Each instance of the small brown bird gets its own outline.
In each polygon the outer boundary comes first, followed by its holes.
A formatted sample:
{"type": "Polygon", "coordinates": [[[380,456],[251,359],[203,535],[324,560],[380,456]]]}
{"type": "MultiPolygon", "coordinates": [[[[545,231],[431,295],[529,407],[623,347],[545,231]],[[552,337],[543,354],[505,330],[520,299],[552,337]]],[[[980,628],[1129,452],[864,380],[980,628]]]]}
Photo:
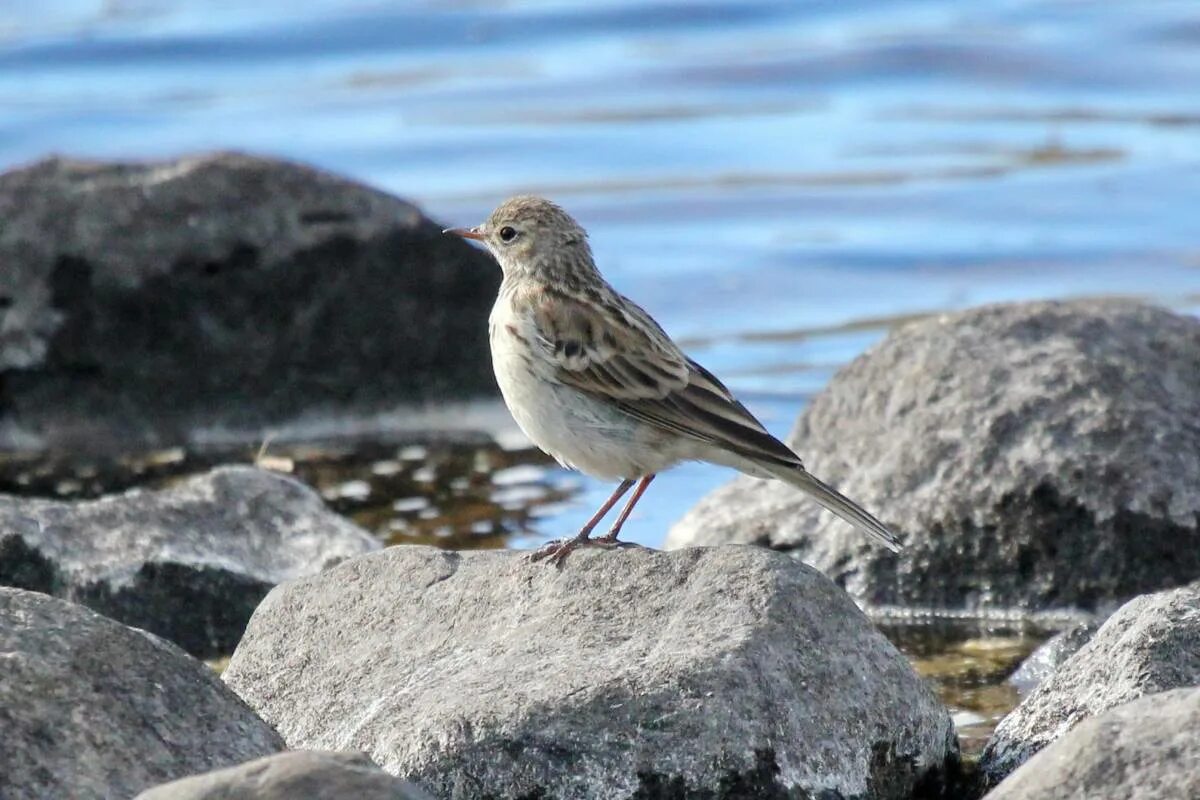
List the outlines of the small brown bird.
{"type": "Polygon", "coordinates": [[[899,549],[899,540],[871,514],[807,472],[798,455],[770,434],[715,376],[684,354],[648,313],[609,286],[595,266],[585,231],[558,205],[536,196],[518,196],[505,201],[478,227],[445,231],[482,242],[500,264],[504,278],[488,324],[494,371],[507,406],[526,436],[563,465],[600,479],[621,481],[612,495],[574,537],[548,543],[532,555],[534,560],[548,558],[559,564],[574,548],[587,544],[613,545],[630,513],[656,474],[687,459],[728,466],[755,477],[780,479],[800,489],[825,508],[894,551],[899,549]],[[636,482],[634,493],[605,536],[590,540],[592,529],[636,482]]]}

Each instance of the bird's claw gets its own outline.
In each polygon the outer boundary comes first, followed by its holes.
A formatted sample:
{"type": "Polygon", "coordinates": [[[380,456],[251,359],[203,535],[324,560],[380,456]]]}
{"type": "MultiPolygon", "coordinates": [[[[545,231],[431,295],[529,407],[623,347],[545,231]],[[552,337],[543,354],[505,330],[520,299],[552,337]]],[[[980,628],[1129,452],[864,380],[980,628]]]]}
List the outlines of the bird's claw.
{"type": "Polygon", "coordinates": [[[555,540],[545,544],[527,555],[527,560],[532,563],[536,563],[548,559],[554,564],[561,564],[562,560],[572,547],[569,547],[569,540],[555,540]]]}
{"type": "Polygon", "coordinates": [[[543,545],[528,555],[528,560],[534,563],[545,560],[556,566],[561,566],[569,554],[579,547],[604,546],[597,541],[587,538],[572,537],[564,539],[554,540],[543,545]]]}
{"type": "Polygon", "coordinates": [[[546,543],[527,555],[527,560],[532,563],[545,560],[556,566],[561,566],[568,555],[576,549],[582,547],[592,547],[604,549],[612,549],[641,546],[634,543],[618,541],[615,537],[605,536],[597,538],[584,538],[576,537],[554,540],[546,543]]]}

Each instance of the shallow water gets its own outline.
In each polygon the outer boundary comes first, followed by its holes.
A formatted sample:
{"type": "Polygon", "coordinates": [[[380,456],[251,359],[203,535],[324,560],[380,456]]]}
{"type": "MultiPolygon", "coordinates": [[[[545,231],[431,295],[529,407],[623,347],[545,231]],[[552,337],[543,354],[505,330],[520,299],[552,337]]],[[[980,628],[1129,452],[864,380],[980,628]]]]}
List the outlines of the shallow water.
{"type": "Polygon", "coordinates": [[[1020,663],[1053,633],[1051,629],[1031,622],[1011,621],[957,620],[933,617],[906,621],[884,620],[877,623],[884,634],[910,660],[918,674],[929,680],[953,716],[964,758],[970,761],[978,757],[996,725],[1019,701],[1017,689],[1006,681],[1020,663]]]}
{"type": "MultiPolygon", "coordinates": [[[[0,168],[54,153],[138,158],[215,148],[237,148],[294,158],[345,173],[409,198],[446,223],[475,223],[504,195],[532,189],[561,200],[589,228],[600,265],[616,286],[637,299],[742,397],[775,434],[785,433],[808,397],[897,320],[998,300],[1105,295],[1142,296],[1200,314],[1200,7],[1192,0],[1038,0],[849,2],[462,2],[155,0],[59,0],[48,3],[0,3],[0,168]]],[[[574,531],[610,488],[565,474],[506,434],[506,446],[428,447],[418,458],[411,442],[357,440],[270,449],[339,508],[393,541],[434,541],[456,546],[524,545],[574,531]]],[[[989,719],[1013,699],[998,678],[1031,640],[1025,632],[966,636],[892,631],[893,636],[958,709],[989,719]]],[[[163,479],[221,460],[254,460],[259,442],[205,454],[170,452],[102,464],[8,459],[0,468],[0,489],[73,497],[163,479]]],[[[625,531],[636,542],[660,544],[670,524],[729,472],[686,464],[658,480],[625,531]]]]}

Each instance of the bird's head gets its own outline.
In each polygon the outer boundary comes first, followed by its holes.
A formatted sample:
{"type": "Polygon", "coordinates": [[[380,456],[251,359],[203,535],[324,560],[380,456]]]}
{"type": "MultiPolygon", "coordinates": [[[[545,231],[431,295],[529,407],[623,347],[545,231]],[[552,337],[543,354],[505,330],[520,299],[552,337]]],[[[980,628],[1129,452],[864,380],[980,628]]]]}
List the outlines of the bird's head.
{"type": "Polygon", "coordinates": [[[481,242],[494,256],[506,275],[529,274],[551,279],[560,279],[582,270],[595,270],[585,230],[558,205],[541,197],[521,195],[506,200],[494,210],[483,224],[468,229],[452,228],[444,231],[481,242]]]}

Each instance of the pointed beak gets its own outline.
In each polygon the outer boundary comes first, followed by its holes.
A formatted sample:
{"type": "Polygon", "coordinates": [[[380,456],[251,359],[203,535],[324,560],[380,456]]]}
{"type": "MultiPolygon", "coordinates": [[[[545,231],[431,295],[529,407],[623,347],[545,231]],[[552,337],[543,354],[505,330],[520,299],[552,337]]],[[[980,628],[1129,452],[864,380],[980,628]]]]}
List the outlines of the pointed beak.
{"type": "Polygon", "coordinates": [[[442,231],[445,234],[452,234],[464,238],[482,241],[486,237],[480,230],[481,225],[473,228],[448,228],[442,231]]]}

